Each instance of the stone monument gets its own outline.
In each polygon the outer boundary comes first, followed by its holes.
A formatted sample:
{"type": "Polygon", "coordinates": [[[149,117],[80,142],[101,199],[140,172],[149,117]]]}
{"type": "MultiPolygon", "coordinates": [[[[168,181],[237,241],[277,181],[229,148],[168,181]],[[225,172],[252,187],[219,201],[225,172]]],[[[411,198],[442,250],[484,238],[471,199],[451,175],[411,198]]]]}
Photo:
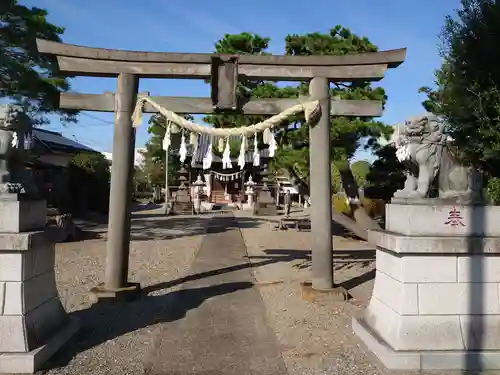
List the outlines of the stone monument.
{"type": "Polygon", "coordinates": [[[0,373],[33,373],[63,345],[77,330],[78,324],[67,315],[58,297],[54,272],[55,252],[55,245],[44,231],[46,224],[46,202],[38,198],[36,192],[25,171],[23,162],[31,132],[31,124],[21,108],[10,104],[2,104],[0,108],[0,340],[0,373]]]}
{"type": "Polygon", "coordinates": [[[390,204],[386,205],[386,231],[369,231],[369,241],[376,244],[376,277],[372,298],[362,317],[353,319],[353,330],[388,369],[404,370],[467,370],[500,369],[500,228],[498,224],[500,217],[500,207],[485,205],[482,200],[481,178],[474,169],[458,164],[450,151],[448,138],[444,131],[444,124],[431,114],[407,121],[406,128],[396,142],[398,157],[408,165],[408,177],[404,188],[396,193],[390,204]]]}
{"type": "Polygon", "coordinates": [[[253,214],[257,216],[277,216],[277,210],[275,200],[272,198],[270,190],[268,186],[269,180],[269,174],[266,166],[263,172],[261,172],[262,180],[263,184],[257,191],[256,201],[254,204],[254,210],[253,214]]]}

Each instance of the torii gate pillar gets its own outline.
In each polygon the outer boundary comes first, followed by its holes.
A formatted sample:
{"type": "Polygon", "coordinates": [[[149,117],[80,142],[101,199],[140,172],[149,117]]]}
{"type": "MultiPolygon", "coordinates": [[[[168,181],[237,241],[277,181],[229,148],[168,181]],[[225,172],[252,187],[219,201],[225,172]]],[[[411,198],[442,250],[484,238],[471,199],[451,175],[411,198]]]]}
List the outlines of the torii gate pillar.
{"type": "Polygon", "coordinates": [[[122,72],[118,77],[117,91],[115,95],[115,116],[111,176],[108,234],[105,271],[105,282],[92,290],[96,299],[105,298],[117,298],[132,299],[140,294],[140,285],[128,283],[129,256],[131,221],[131,200],[134,166],[135,130],[132,125],[132,116],[137,98],[139,83],[139,76],[122,72]]]}
{"type": "Polygon", "coordinates": [[[329,80],[324,77],[316,77],[311,80],[309,89],[311,100],[320,100],[321,115],[316,124],[310,126],[310,193],[312,199],[311,220],[312,242],[312,287],[316,290],[330,290],[334,287],[333,278],[333,265],[332,233],[331,229],[332,225],[330,156],[330,114],[331,106],[329,90],[329,80]]]}

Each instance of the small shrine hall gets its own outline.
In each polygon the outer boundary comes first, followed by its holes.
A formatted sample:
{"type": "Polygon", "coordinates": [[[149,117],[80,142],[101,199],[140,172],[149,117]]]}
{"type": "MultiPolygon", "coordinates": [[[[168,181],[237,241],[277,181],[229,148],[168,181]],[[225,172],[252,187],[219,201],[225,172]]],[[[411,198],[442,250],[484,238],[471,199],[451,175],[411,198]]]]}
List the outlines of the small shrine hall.
{"type": "MultiPolygon", "coordinates": [[[[230,136],[221,144],[213,144],[212,137],[207,134],[200,134],[195,144],[186,142],[184,151],[185,155],[184,164],[190,172],[189,183],[193,183],[199,175],[205,184],[203,190],[210,203],[227,204],[244,199],[245,184],[251,176],[256,183],[260,182],[261,172],[267,165],[271,157],[268,147],[259,149],[253,141],[245,153],[243,162],[240,152],[241,136],[230,136]],[[230,159],[224,153],[227,144],[231,144],[230,159]]],[[[178,147],[169,147],[169,154],[173,157],[179,157],[183,143],[178,147]]]]}

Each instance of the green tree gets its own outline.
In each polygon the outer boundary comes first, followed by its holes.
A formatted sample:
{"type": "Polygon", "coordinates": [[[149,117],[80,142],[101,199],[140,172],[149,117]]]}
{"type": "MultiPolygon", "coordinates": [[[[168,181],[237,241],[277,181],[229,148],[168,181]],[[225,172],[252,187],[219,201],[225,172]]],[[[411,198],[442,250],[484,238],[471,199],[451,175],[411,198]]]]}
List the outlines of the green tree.
{"type": "Polygon", "coordinates": [[[403,164],[399,162],[396,156],[396,148],[390,145],[386,146],[381,148],[374,153],[378,157],[371,166],[369,172],[366,177],[367,187],[365,190],[365,195],[370,198],[381,199],[388,203],[396,191],[403,188],[405,179],[405,168],[403,164]]]}
{"type": "MultiPolygon", "coordinates": [[[[390,128],[382,123],[369,118],[332,117],[331,138],[332,160],[345,175],[350,174],[349,161],[364,140],[368,148],[372,148],[377,138],[390,132],[390,128]]],[[[282,126],[276,135],[279,148],[271,164],[271,169],[276,172],[286,169],[291,177],[309,186],[309,130],[303,116],[296,116],[282,126]]],[[[341,55],[349,53],[377,51],[377,47],[370,43],[368,39],[356,36],[347,29],[337,25],[328,34],[314,33],[303,35],[288,35],[286,39],[285,54],[290,55],[341,55]]],[[[239,84],[238,96],[242,101],[251,98],[293,98],[308,94],[308,84],[304,83],[297,86],[282,87],[270,82],[256,81],[244,81],[239,84]]],[[[215,52],[220,53],[253,54],[265,55],[270,39],[252,33],[243,33],[235,35],[227,34],[215,44],[215,52]]],[[[336,84],[331,90],[332,96],[344,99],[363,99],[380,100],[385,103],[386,97],[383,88],[371,88],[370,83],[361,81],[351,84],[336,84]]],[[[204,121],[218,127],[237,127],[249,125],[264,120],[265,116],[250,116],[221,114],[204,117],[204,121]]],[[[259,148],[267,147],[259,139],[259,148]]],[[[250,148],[253,142],[249,142],[250,148]]]]}
{"type": "MultiPolygon", "coordinates": [[[[145,160],[144,166],[141,175],[147,179],[148,183],[160,185],[165,185],[165,152],[163,149],[163,141],[166,131],[166,120],[164,116],[156,114],[152,116],[149,121],[148,131],[150,138],[146,144],[146,151],[143,153],[145,160]]],[[[180,168],[180,161],[177,155],[169,155],[168,167],[169,187],[176,183],[177,173],[180,168]]],[[[171,141],[170,150],[174,149],[178,149],[180,145],[181,133],[174,128],[171,137],[171,141]]],[[[187,115],[183,117],[189,120],[193,120],[193,116],[187,115]]],[[[190,134],[185,132],[186,142],[189,141],[190,134]]]]}
{"type": "Polygon", "coordinates": [[[47,21],[47,11],[36,7],[27,7],[19,4],[18,0],[1,0],[0,8],[0,98],[7,98],[18,104],[22,105],[28,115],[39,125],[48,122],[47,114],[58,113],[64,122],[75,121],[76,111],[58,109],[59,92],[69,90],[68,80],[57,74],[57,63],[55,59],[38,54],[36,46],[36,38],[40,38],[60,42],[64,29],[52,24],[47,21]]]}
{"type": "Polygon", "coordinates": [[[464,162],[477,166],[490,176],[500,176],[500,133],[499,129],[500,107],[500,74],[499,55],[497,46],[500,35],[500,2],[493,0],[461,0],[461,7],[455,15],[446,18],[441,37],[441,52],[444,64],[435,72],[435,88],[424,87],[420,90],[427,94],[427,100],[423,103],[426,109],[443,117],[448,122],[448,130],[455,143],[459,155],[464,162]]]}
{"type": "MultiPolygon", "coordinates": [[[[360,146],[364,143],[367,150],[377,144],[376,140],[383,135],[390,134],[392,128],[371,118],[334,116],[331,120],[331,140],[332,160],[340,174],[343,187],[349,197],[357,196],[357,186],[349,165],[349,161],[360,146]]],[[[279,146],[270,166],[275,174],[286,169],[290,176],[302,186],[309,186],[309,129],[303,115],[298,115],[284,123],[276,133],[277,142],[279,146]]],[[[344,55],[350,53],[375,52],[379,49],[365,37],[360,37],[341,26],[336,26],[326,34],[318,33],[311,33],[303,35],[288,35],[285,40],[285,54],[298,56],[311,55],[344,55]]],[[[308,83],[284,87],[273,83],[258,81],[244,81],[239,84],[238,96],[241,101],[251,98],[295,98],[301,95],[308,95],[308,83]]],[[[266,54],[270,39],[252,33],[243,33],[236,35],[227,34],[215,44],[216,53],[256,54],[266,54]]],[[[383,88],[372,88],[369,81],[358,81],[354,83],[336,83],[331,89],[331,96],[340,99],[373,100],[381,100],[384,104],[387,99],[383,88]]],[[[238,127],[252,124],[264,120],[263,116],[221,115],[207,116],[204,121],[217,127],[238,127]]],[[[353,214],[357,221],[365,228],[376,226],[360,207],[353,207],[353,214]]],[[[259,148],[264,147],[261,141],[259,148]]]]}
{"type": "Polygon", "coordinates": [[[332,193],[338,193],[342,191],[342,181],[340,173],[336,165],[332,161],[331,166],[331,179],[332,193]]]}
{"type": "Polygon", "coordinates": [[[103,154],[95,152],[80,152],[73,157],[70,166],[70,178],[69,185],[71,194],[73,201],[73,209],[78,208],[82,195],[88,196],[87,207],[79,207],[105,213],[108,211],[109,204],[110,184],[110,164],[103,154]]]}
{"type": "Polygon", "coordinates": [[[364,160],[360,160],[351,164],[351,169],[354,179],[359,187],[362,187],[366,185],[367,181],[367,176],[369,173],[371,166],[371,165],[368,161],[364,160]]]}
{"type": "Polygon", "coordinates": [[[496,205],[500,205],[500,178],[496,177],[493,177],[489,179],[487,187],[487,196],[490,204],[496,205]]]}
{"type": "MultiPolygon", "coordinates": [[[[331,141],[332,159],[341,174],[343,186],[348,195],[352,196],[345,185],[352,185],[354,179],[349,166],[349,161],[360,146],[364,143],[366,149],[372,148],[376,143],[376,139],[382,135],[389,134],[392,128],[371,118],[334,116],[331,120],[331,141]]],[[[286,55],[342,55],[350,53],[375,52],[379,49],[365,37],[360,37],[354,34],[350,30],[337,25],[326,34],[318,33],[312,33],[304,35],[287,35],[286,40],[286,55]]],[[[309,128],[302,118],[298,118],[294,125],[283,129],[279,137],[280,147],[273,162],[278,165],[283,164],[294,170],[308,170],[309,160],[309,128]]],[[[359,81],[355,83],[335,83],[331,89],[331,96],[339,99],[374,100],[380,100],[385,104],[387,98],[383,88],[372,88],[369,82],[359,81]]],[[[308,94],[308,83],[299,85],[295,94],[308,94]]]]}
{"type": "Polygon", "coordinates": [[[81,152],[73,156],[71,163],[76,166],[82,169],[88,173],[94,175],[101,180],[108,182],[110,181],[110,164],[103,154],[95,152],[81,152]]]}

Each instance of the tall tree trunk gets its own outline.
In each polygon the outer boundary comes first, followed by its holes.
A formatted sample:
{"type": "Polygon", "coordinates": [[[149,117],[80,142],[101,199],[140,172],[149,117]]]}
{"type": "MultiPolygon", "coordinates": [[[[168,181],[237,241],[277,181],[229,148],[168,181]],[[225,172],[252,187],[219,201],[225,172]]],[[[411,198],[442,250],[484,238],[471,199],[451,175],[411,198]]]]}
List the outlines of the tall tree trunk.
{"type": "Polygon", "coordinates": [[[338,166],[340,174],[343,187],[350,201],[350,205],[353,215],[355,222],[361,226],[365,230],[382,230],[381,226],[373,219],[369,216],[359,200],[359,189],[351,170],[349,166],[345,165],[346,166],[338,166]]]}
{"type": "Polygon", "coordinates": [[[368,231],[364,228],[354,220],[347,216],[341,213],[336,212],[332,212],[332,220],[336,223],[347,229],[358,237],[368,242],[368,231]]]}

